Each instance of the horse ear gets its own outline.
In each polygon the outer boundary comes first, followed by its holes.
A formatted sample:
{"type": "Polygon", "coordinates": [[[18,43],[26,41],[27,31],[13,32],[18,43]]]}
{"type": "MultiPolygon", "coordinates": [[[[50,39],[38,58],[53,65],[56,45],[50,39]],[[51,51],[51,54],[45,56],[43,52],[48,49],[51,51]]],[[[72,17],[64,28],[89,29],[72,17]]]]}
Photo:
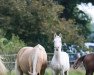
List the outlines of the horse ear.
{"type": "Polygon", "coordinates": [[[62,34],[60,32],[59,36],[62,38],[62,34]]]}
{"type": "Polygon", "coordinates": [[[58,35],[55,33],[54,36],[54,38],[58,35]]]}

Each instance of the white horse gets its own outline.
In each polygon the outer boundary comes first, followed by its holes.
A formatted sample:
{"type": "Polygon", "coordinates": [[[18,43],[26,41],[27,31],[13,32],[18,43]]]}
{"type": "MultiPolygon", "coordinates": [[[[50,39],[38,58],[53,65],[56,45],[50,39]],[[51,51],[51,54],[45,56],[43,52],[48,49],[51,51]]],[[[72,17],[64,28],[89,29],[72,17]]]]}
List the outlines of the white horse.
{"type": "Polygon", "coordinates": [[[0,55],[0,75],[6,75],[8,71],[5,66],[2,60],[3,59],[0,55]]]}
{"type": "Polygon", "coordinates": [[[63,51],[61,51],[62,45],[62,40],[61,39],[62,37],[60,33],[59,36],[56,34],[54,34],[54,55],[51,62],[50,67],[51,67],[53,71],[53,75],[60,75],[58,74],[63,75],[67,75],[70,67],[69,59],[69,55],[65,52],[63,51]]]}

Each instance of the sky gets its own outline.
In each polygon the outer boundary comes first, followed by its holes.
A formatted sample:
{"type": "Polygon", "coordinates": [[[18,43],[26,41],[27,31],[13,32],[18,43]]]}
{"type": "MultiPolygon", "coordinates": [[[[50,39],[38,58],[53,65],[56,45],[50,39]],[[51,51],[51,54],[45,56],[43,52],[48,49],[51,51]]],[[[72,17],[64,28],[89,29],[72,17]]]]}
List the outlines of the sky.
{"type": "Polygon", "coordinates": [[[90,28],[91,32],[93,31],[94,33],[94,5],[91,4],[93,3],[86,3],[88,4],[84,3],[82,3],[78,5],[77,3],[77,8],[82,11],[86,14],[87,14],[90,19],[91,17],[91,24],[90,28]]]}

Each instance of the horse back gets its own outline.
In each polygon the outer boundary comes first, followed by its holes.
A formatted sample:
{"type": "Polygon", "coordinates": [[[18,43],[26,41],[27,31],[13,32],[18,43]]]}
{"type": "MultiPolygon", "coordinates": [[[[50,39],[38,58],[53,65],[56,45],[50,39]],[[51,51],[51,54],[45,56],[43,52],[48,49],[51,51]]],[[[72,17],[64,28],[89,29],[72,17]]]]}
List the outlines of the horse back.
{"type": "Polygon", "coordinates": [[[24,47],[20,49],[17,55],[19,57],[23,54],[25,50],[32,50],[34,48],[32,47],[24,47]]]}

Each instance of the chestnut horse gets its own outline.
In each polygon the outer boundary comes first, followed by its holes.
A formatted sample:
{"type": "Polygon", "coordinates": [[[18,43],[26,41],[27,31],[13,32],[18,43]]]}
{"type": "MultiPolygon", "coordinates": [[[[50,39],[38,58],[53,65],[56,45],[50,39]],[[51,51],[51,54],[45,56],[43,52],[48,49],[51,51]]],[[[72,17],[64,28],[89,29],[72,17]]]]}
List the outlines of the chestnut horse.
{"type": "Polygon", "coordinates": [[[74,63],[73,68],[76,69],[79,67],[82,62],[83,62],[84,68],[85,66],[86,74],[84,75],[93,75],[94,69],[94,53],[90,53],[92,54],[88,54],[81,57],[77,59],[78,60],[74,63]]]}
{"type": "Polygon", "coordinates": [[[44,48],[44,47],[39,44],[37,46],[33,47],[24,47],[21,49],[20,50],[17,55],[16,65],[15,66],[17,75],[23,75],[23,73],[30,75],[44,75],[46,67],[47,67],[47,54],[44,48]]]}

